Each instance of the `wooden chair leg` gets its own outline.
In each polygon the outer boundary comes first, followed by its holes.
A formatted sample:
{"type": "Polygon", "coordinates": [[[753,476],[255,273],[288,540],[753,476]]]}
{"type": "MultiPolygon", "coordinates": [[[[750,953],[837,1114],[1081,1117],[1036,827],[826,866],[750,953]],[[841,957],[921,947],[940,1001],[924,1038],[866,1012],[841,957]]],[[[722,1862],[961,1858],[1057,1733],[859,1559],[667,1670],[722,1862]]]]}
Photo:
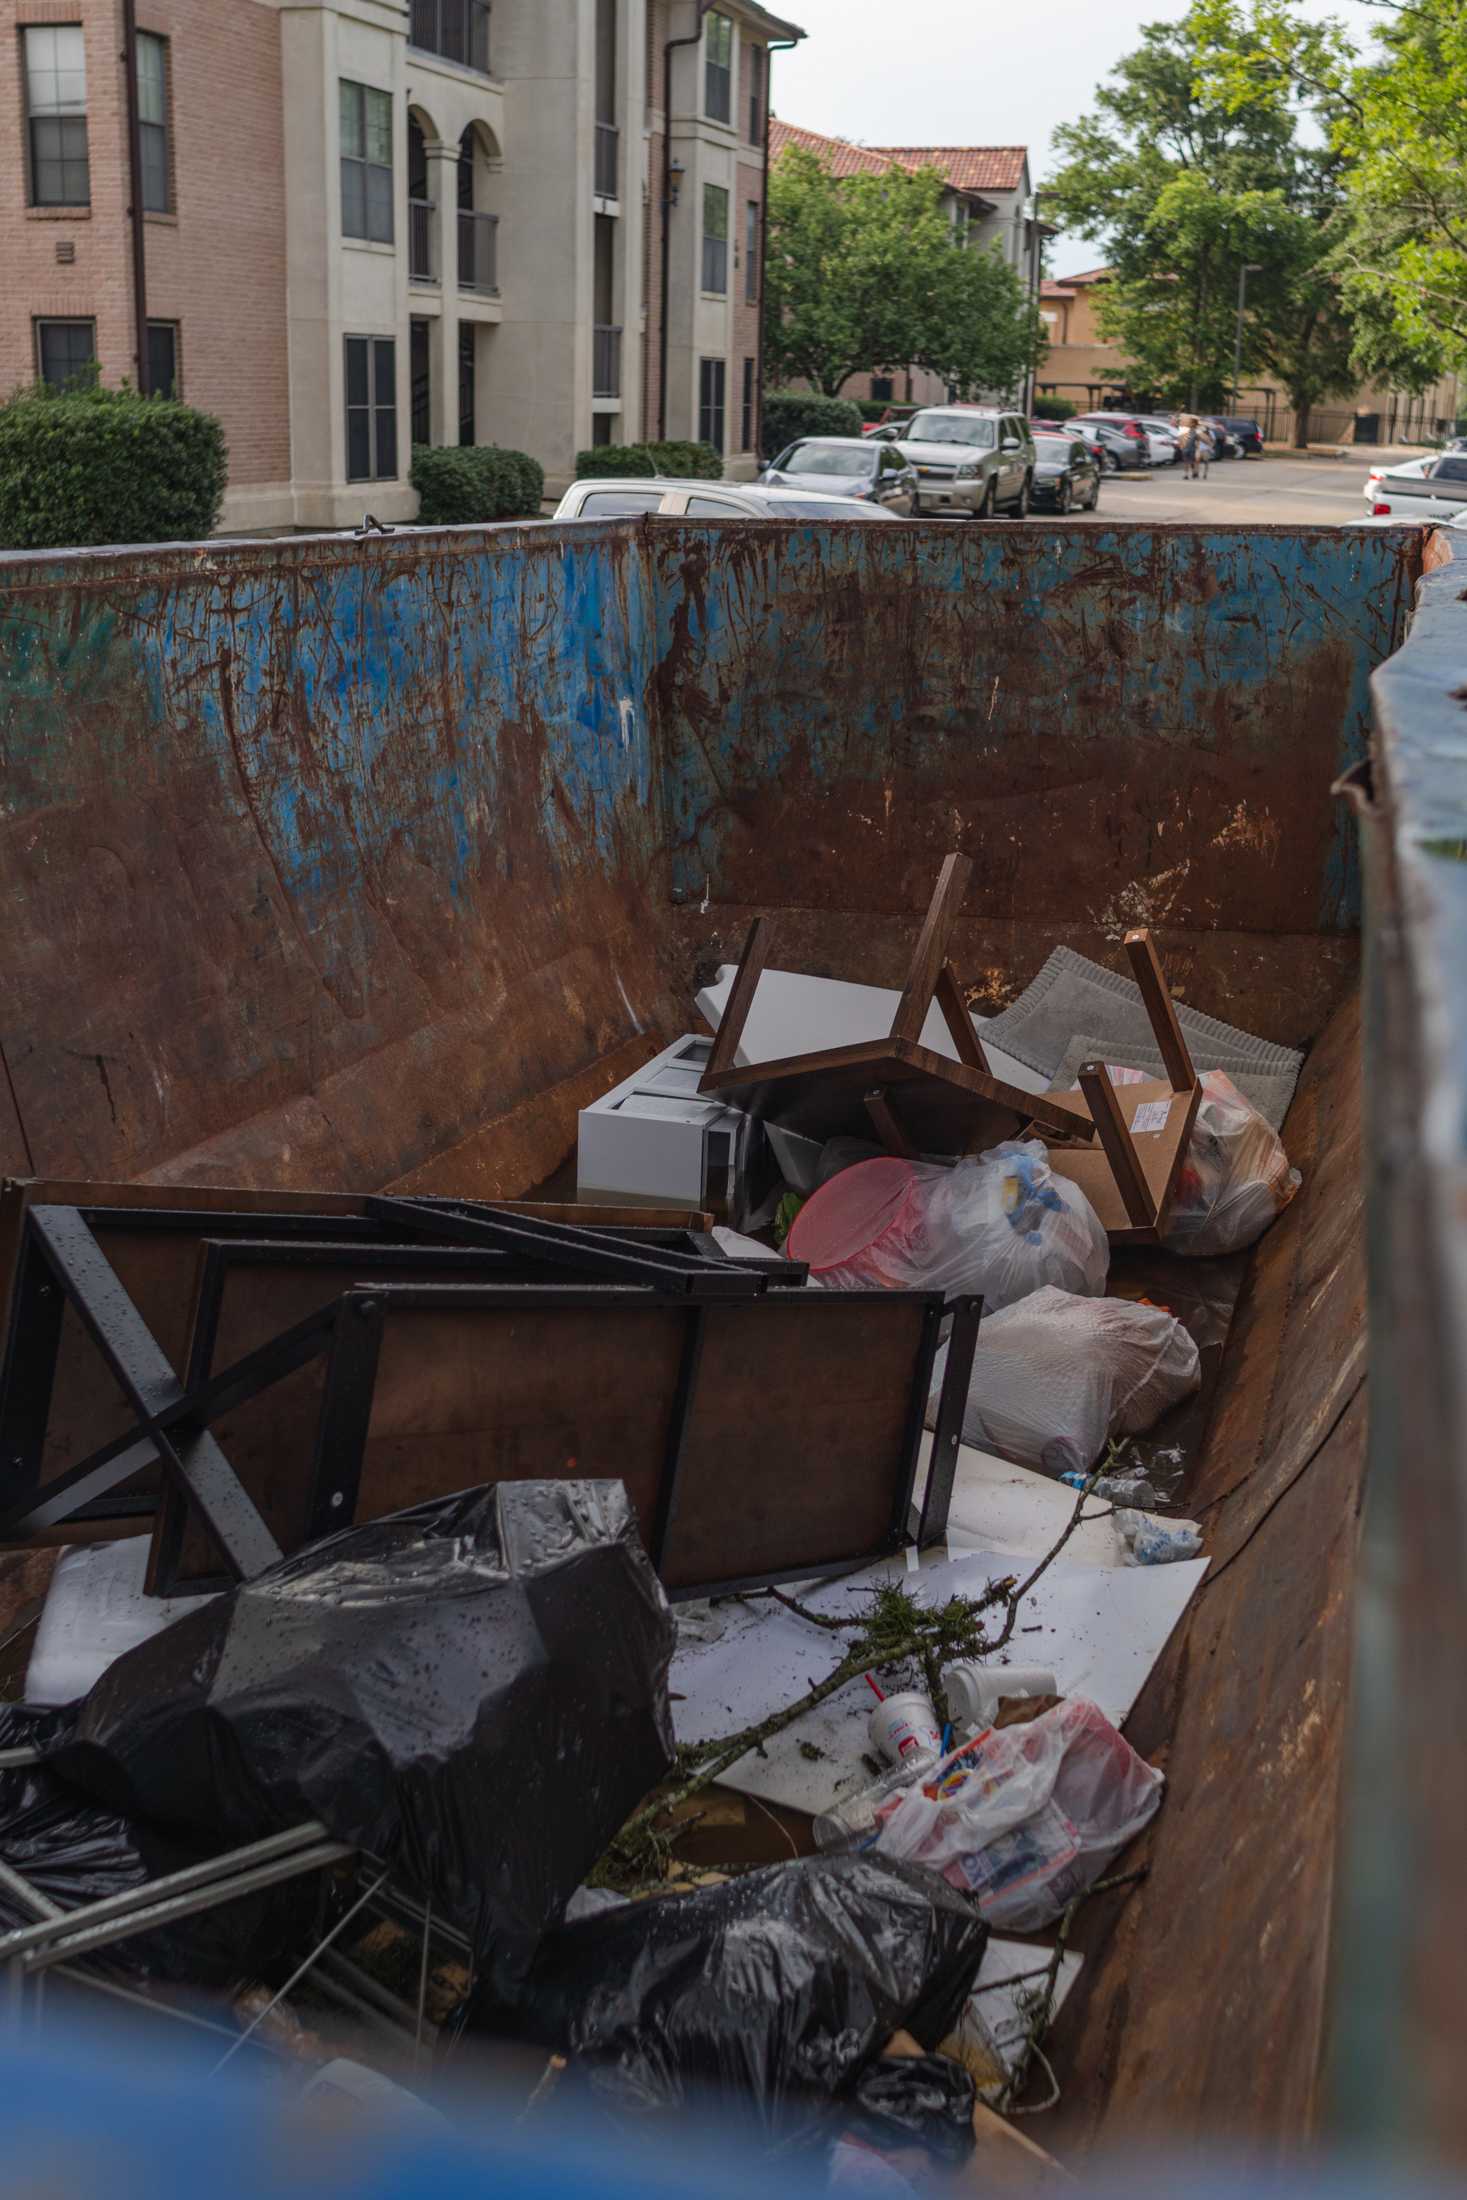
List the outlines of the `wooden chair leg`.
{"type": "Polygon", "coordinates": [[[957,851],[946,856],[909,966],[907,978],[891,1027],[890,1037],[917,1043],[938,986],[940,972],[947,959],[947,946],[971,878],[972,860],[957,851]]]}
{"type": "Polygon", "coordinates": [[[1156,1226],[1156,1211],[1138,1154],[1104,1064],[1090,1061],[1079,1070],[1079,1082],[1131,1226],[1148,1231],[1156,1226]]]}
{"type": "Polygon", "coordinates": [[[966,1007],[952,964],[946,961],[937,975],[936,998],[961,1062],[986,1074],[990,1071],[985,1050],[966,1007]]]}
{"type": "Polygon", "coordinates": [[[703,1076],[703,1079],[734,1066],[735,1057],[769,951],[770,931],[768,920],[761,915],[751,926],[703,1076]]]}
{"type": "Polygon", "coordinates": [[[914,1158],[914,1150],[896,1117],[884,1089],[876,1088],[864,1095],[864,1105],[880,1140],[888,1151],[904,1159],[914,1158]]]}
{"type": "Polygon", "coordinates": [[[1168,1079],[1176,1092],[1189,1092],[1196,1082],[1196,1073],[1149,928],[1139,928],[1127,933],[1124,944],[1134,978],[1140,991],[1168,1079]]]}

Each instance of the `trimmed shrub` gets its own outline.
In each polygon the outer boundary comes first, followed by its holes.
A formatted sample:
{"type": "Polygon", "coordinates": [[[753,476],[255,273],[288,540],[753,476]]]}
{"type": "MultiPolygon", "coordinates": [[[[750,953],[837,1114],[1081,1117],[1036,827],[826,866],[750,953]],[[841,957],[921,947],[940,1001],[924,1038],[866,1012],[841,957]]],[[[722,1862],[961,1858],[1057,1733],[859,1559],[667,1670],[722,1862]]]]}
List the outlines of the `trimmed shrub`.
{"type": "Polygon", "coordinates": [[[1033,400],[1033,417],[1061,422],[1072,419],[1080,409],[1075,402],[1037,391],[1033,400]]]}
{"type": "Polygon", "coordinates": [[[666,440],[646,444],[598,446],[581,450],[576,455],[577,478],[595,479],[664,477],[722,480],[724,464],[715,449],[707,442],[666,440]]]}
{"type": "Polygon", "coordinates": [[[815,435],[832,436],[860,436],[863,416],[855,401],[828,397],[812,392],[779,392],[767,396],[763,409],[762,444],[764,456],[770,459],[799,437],[815,435]]]}
{"type": "Polygon", "coordinates": [[[198,540],[211,534],[217,522],[227,479],[227,448],[219,421],[181,402],[93,384],[57,392],[43,385],[19,391],[0,407],[0,546],[22,549],[198,540]]]}
{"type": "Polygon", "coordinates": [[[544,468],[527,454],[491,444],[462,447],[413,446],[410,479],[420,498],[419,523],[431,525],[471,524],[539,516],[544,490],[544,468]]]}

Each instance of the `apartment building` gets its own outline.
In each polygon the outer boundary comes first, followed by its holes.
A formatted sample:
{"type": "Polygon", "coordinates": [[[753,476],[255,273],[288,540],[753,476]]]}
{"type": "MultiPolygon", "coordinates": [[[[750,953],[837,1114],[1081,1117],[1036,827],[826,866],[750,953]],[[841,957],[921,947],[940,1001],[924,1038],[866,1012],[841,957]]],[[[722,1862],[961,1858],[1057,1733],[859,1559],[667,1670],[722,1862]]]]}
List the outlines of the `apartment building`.
{"type": "MultiPolygon", "coordinates": [[[[1020,146],[868,146],[828,136],[776,119],[771,124],[770,157],[774,162],[791,146],[811,152],[835,177],[884,173],[895,165],[912,170],[935,168],[944,180],[943,206],[956,232],[975,250],[996,251],[1017,274],[1032,299],[1039,294],[1043,241],[1053,230],[1041,220],[1031,181],[1027,148],[1020,146]]],[[[848,377],[841,394],[854,398],[921,403],[943,402],[950,392],[929,369],[913,365],[894,370],[875,369],[848,377]]],[[[1005,401],[1015,393],[993,392],[994,397],[1005,401]]]]}
{"type": "MultiPolygon", "coordinates": [[[[1042,408],[1046,392],[1084,406],[1117,402],[1128,390],[1123,349],[1101,333],[1098,308],[1112,270],[1101,267],[1042,282],[1040,308],[1047,335],[1047,349],[1036,380],[1036,406],[1042,408]]],[[[1384,383],[1368,383],[1311,409],[1308,430],[1311,441],[1368,445],[1425,442],[1451,429],[1467,404],[1459,378],[1448,373],[1422,391],[1406,391],[1384,383]]],[[[1241,413],[1258,421],[1267,440],[1294,443],[1298,424],[1287,391],[1275,378],[1265,375],[1247,380],[1238,395],[1241,413]]]]}
{"type": "Polygon", "coordinates": [[[230,446],[226,528],[309,528],[412,518],[417,501],[407,479],[412,444],[508,444],[542,460],[552,492],[571,476],[578,448],[648,435],[707,436],[737,474],[752,470],[756,434],[769,53],[802,33],[748,0],[136,0],[141,284],[134,254],[124,0],[0,0],[0,217],[12,242],[0,315],[0,393],[38,376],[60,385],[91,359],[109,384],[128,378],[219,414],[230,446]]]}

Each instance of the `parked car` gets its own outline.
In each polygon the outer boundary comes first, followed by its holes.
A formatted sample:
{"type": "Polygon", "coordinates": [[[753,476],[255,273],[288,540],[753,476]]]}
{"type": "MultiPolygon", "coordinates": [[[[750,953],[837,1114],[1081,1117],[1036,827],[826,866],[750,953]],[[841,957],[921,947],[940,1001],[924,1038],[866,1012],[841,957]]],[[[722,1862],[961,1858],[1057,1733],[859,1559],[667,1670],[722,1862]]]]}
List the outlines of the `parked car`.
{"type": "Polygon", "coordinates": [[[1211,430],[1214,442],[1213,457],[1217,459],[1241,457],[1242,453],[1238,440],[1227,420],[1220,416],[1200,416],[1203,426],[1211,430]]]}
{"type": "Polygon", "coordinates": [[[734,518],[890,520],[895,516],[884,505],[849,497],[822,496],[795,490],[760,485],[652,478],[607,479],[593,478],[571,483],[552,516],[556,519],[599,519],[655,513],[693,518],[734,518]]]}
{"type": "Polygon", "coordinates": [[[792,442],[758,478],[761,485],[796,488],[824,495],[847,496],[883,505],[903,517],[910,516],[917,509],[919,480],[915,468],[896,445],[846,437],[808,437],[792,442]]]}
{"type": "Polygon", "coordinates": [[[1099,434],[1092,424],[1075,419],[1055,424],[1044,432],[1058,433],[1082,442],[1096,461],[1102,472],[1108,470],[1105,464],[1105,446],[1099,434]]]}
{"type": "Polygon", "coordinates": [[[1221,424],[1238,447],[1238,456],[1263,456],[1264,442],[1261,428],[1256,421],[1236,416],[1221,416],[1221,424]]]}
{"type": "Polygon", "coordinates": [[[1178,463],[1181,456],[1179,432],[1172,422],[1162,417],[1137,415],[1137,419],[1147,435],[1152,465],[1168,465],[1178,463]]]}
{"type": "Polygon", "coordinates": [[[877,430],[878,438],[892,440],[917,469],[920,512],[990,517],[1003,505],[1020,517],[1027,516],[1034,465],[1034,443],[1027,424],[1021,415],[957,405],[922,409],[905,425],[893,424],[877,430]]]}
{"type": "Polygon", "coordinates": [[[1370,471],[1364,489],[1367,519],[1380,521],[1433,521],[1450,519],[1467,508],[1467,453],[1444,453],[1370,471]]]}
{"type": "Polygon", "coordinates": [[[1149,443],[1139,423],[1122,416],[1102,413],[1079,416],[1073,424],[1074,429],[1093,432],[1102,445],[1104,471],[1143,470],[1149,462],[1149,443]]]}
{"type": "Polygon", "coordinates": [[[1034,505],[1052,509],[1062,516],[1075,509],[1097,509],[1102,469],[1082,438],[1055,433],[1035,436],[1035,464],[1032,487],[1034,505]]]}

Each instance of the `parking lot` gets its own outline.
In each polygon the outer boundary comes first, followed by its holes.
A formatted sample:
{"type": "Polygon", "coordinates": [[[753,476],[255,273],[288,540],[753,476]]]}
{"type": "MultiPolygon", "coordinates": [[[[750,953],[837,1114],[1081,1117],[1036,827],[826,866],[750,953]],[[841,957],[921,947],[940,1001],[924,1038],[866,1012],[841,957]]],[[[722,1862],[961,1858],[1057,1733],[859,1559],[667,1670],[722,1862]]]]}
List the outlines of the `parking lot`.
{"type": "Polygon", "coordinates": [[[1206,480],[1186,481],[1179,465],[1139,474],[1108,475],[1104,481],[1097,515],[1075,515],[1075,523],[1117,520],[1138,521],[1334,525],[1364,516],[1363,485],[1369,467],[1421,454],[1414,450],[1369,450],[1338,459],[1320,455],[1299,459],[1268,453],[1261,459],[1228,460],[1213,465],[1206,480]]]}

